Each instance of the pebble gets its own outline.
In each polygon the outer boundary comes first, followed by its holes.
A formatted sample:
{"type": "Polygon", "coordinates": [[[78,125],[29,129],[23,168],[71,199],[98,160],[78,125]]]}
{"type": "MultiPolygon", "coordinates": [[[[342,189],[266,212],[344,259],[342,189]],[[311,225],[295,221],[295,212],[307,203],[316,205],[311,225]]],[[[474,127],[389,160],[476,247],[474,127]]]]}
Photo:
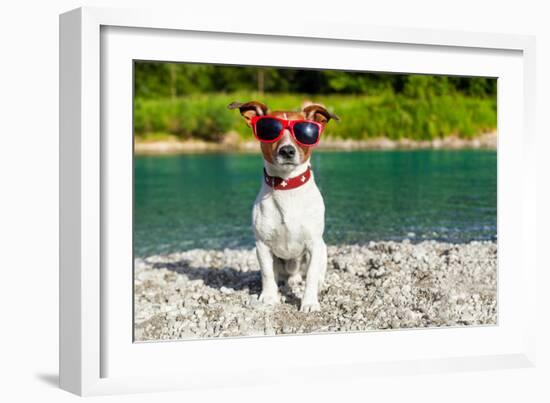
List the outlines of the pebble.
{"type": "Polygon", "coordinates": [[[407,240],[400,242],[370,242],[366,245],[328,245],[328,273],[320,296],[321,312],[303,313],[299,311],[304,284],[299,284],[295,287],[281,287],[281,304],[268,308],[258,301],[258,295],[261,290],[261,280],[255,250],[231,249],[216,251],[199,249],[166,255],[159,255],[135,259],[135,338],[140,341],[180,339],[210,337],[230,337],[342,331],[365,331],[377,329],[496,324],[497,314],[496,290],[497,286],[497,247],[495,242],[483,241],[461,244],[426,241],[415,244],[407,240]]]}

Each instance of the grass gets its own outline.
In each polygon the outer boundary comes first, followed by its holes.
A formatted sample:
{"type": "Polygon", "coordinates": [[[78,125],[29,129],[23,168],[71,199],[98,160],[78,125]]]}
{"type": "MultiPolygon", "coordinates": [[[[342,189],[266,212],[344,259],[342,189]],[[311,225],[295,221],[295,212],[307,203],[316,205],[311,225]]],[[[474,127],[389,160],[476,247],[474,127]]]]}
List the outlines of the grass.
{"type": "Polygon", "coordinates": [[[172,99],[161,99],[151,100],[135,99],[134,122],[135,133],[138,138],[147,140],[154,139],[159,140],[175,137],[181,139],[200,139],[210,141],[220,141],[228,132],[237,132],[244,139],[250,138],[250,130],[246,125],[237,110],[228,110],[227,105],[231,102],[237,100],[242,102],[254,99],[262,100],[273,110],[290,110],[298,108],[305,100],[309,100],[322,103],[341,118],[341,122],[330,122],[325,133],[329,136],[350,139],[365,139],[383,137],[394,139],[407,138],[417,140],[428,140],[453,135],[463,138],[470,138],[496,128],[496,98],[475,98],[457,94],[414,98],[391,94],[376,96],[327,95],[313,99],[307,95],[293,94],[266,94],[262,96],[252,93],[213,93],[196,95],[172,99]]]}

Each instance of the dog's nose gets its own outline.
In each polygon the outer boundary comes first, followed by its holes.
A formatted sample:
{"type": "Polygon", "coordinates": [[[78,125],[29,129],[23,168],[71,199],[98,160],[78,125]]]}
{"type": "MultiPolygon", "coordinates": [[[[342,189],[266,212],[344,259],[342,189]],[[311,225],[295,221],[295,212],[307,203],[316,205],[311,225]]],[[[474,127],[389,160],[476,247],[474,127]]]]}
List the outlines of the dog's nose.
{"type": "Polygon", "coordinates": [[[295,156],[296,150],[293,146],[289,145],[284,145],[286,146],[281,147],[278,152],[279,154],[280,155],[285,158],[292,158],[295,156]]]}

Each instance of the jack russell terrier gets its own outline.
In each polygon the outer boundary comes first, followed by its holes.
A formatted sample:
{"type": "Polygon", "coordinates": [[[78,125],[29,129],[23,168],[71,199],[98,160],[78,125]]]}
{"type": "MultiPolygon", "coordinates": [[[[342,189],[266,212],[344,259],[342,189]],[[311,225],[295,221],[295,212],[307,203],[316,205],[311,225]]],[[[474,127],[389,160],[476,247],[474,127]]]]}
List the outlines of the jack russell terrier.
{"type": "Polygon", "coordinates": [[[320,311],[318,292],[324,281],[327,264],[327,250],[323,238],[325,209],[323,199],[316,185],[310,166],[310,158],[313,148],[319,141],[321,133],[330,119],[340,120],[320,104],[305,104],[300,112],[282,111],[269,112],[268,106],[256,101],[243,103],[235,102],[228,105],[229,109],[238,109],[260,143],[264,161],[264,176],[261,189],[254,203],[252,214],[253,225],[256,241],[256,251],[261,271],[262,291],[259,300],[268,305],[274,305],[279,302],[278,281],[287,279],[288,284],[296,284],[302,280],[302,274],[305,274],[305,289],[300,308],[302,312],[320,311]]]}

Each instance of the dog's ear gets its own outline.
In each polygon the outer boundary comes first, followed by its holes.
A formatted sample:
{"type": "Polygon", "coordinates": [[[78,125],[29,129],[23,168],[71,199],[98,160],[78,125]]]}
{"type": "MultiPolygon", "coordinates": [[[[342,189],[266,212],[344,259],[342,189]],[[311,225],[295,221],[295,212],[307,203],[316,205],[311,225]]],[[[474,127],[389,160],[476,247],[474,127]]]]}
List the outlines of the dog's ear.
{"type": "Polygon", "coordinates": [[[267,106],[261,102],[255,101],[248,101],[250,102],[243,103],[237,102],[233,102],[227,106],[230,109],[239,109],[241,114],[244,118],[249,126],[251,125],[251,119],[256,116],[263,116],[267,114],[269,110],[267,106]]]}
{"type": "Polygon", "coordinates": [[[305,115],[306,119],[315,121],[325,125],[331,118],[338,121],[340,120],[338,116],[328,111],[324,106],[320,104],[311,103],[307,103],[302,106],[302,111],[305,115]]]}

